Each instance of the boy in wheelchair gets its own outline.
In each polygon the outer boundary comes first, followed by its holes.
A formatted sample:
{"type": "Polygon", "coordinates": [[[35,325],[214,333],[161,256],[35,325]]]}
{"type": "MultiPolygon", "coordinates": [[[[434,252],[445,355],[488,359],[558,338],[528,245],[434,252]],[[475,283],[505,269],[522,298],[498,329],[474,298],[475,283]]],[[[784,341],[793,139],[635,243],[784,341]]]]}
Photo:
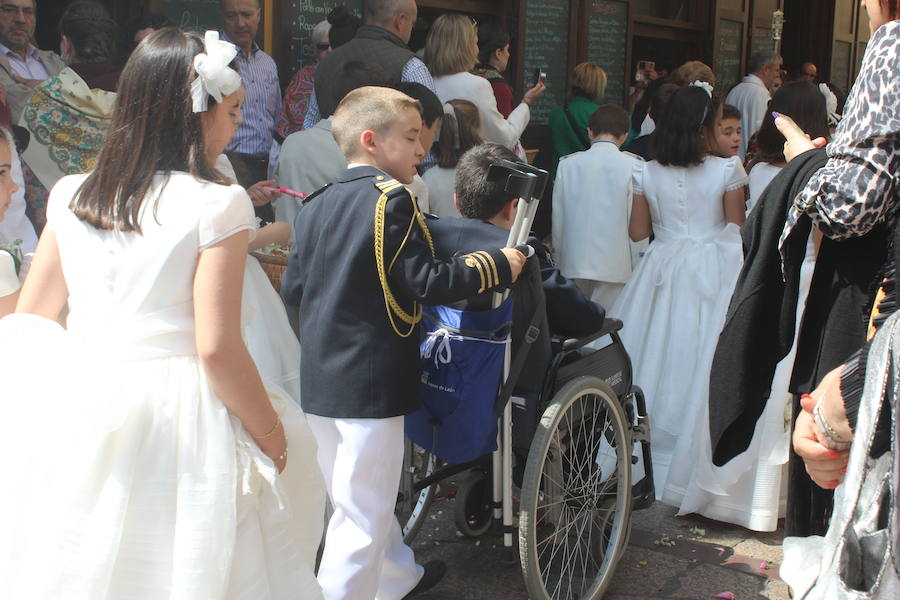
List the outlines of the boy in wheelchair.
{"type": "MultiPolygon", "coordinates": [[[[543,297],[546,309],[537,318],[539,334],[532,344],[514,390],[514,445],[519,453],[528,449],[534,426],[517,427],[521,415],[537,415],[537,405],[552,356],[551,335],[582,337],[603,329],[605,308],[589,300],[577,286],[563,277],[553,264],[549,253],[537,239],[532,236],[528,243],[536,251],[528,260],[518,281],[510,291],[514,302],[512,325],[512,359],[523,347],[522,342],[543,297]]],[[[499,144],[486,143],[471,149],[462,156],[458,165],[455,186],[455,199],[462,218],[429,218],[428,222],[438,258],[449,258],[494,245],[504,246],[514,221],[518,199],[505,191],[500,183],[489,180],[488,173],[491,167],[505,161],[518,162],[517,156],[499,144]]],[[[462,310],[486,310],[492,307],[493,292],[484,292],[450,306],[462,310]]]]}

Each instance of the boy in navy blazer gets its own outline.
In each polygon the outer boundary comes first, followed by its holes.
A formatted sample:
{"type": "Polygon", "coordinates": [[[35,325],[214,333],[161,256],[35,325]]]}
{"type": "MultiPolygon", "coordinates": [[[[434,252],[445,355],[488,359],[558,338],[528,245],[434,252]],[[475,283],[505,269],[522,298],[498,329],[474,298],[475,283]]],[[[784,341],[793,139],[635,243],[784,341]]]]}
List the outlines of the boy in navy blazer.
{"type": "Polygon", "coordinates": [[[299,307],[299,330],[301,342],[301,402],[319,446],[318,458],[335,511],[329,525],[318,577],[327,600],[355,598],[400,600],[435,585],[446,569],[438,560],[422,568],[415,564],[411,549],[403,543],[400,527],[393,514],[403,457],[403,416],[420,408],[418,329],[422,303],[447,304],[490,289],[510,286],[524,265],[524,256],[515,249],[497,247],[446,260],[435,260],[431,235],[412,195],[401,185],[411,181],[425,152],[418,140],[422,122],[420,103],[397,91],[379,87],[362,87],[345,96],[335,113],[331,131],[350,165],[337,182],[310,197],[294,223],[295,242],[282,284],[286,303],[299,307]]]}

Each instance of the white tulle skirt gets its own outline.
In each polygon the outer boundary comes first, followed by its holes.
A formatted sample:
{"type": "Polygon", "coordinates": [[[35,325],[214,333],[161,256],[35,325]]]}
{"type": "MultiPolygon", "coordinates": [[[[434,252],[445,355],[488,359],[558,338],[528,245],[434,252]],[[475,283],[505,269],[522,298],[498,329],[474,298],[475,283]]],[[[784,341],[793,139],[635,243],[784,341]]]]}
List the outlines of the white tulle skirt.
{"type": "Polygon", "coordinates": [[[712,358],[737,277],[743,261],[740,234],[736,225],[729,224],[720,231],[703,238],[675,237],[658,237],[650,246],[609,313],[625,323],[620,335],[633,363],[633,380],[645,393],[651,425],[653,469],[657,499],[675,506],[680,505],[691,476],[693,456],[692,439],[696,428],[708,410],[709,376],[712,358]]]}
{"type": "Polygon", "coordinates": [[[264,381],[275,383],[286,391],[300,406],[300,345],[291,327],[282,302],[256,258],[248,255],[245,267],[242,304],[242,323],[244,340],[264,381]]]}
{"type": "MultiPolygon", "coordinates": [[[[109,348],[66,332],[58,324],[32,315],[13,315],[0,321],[0,383],[5,416],[0,421],[0,450],[7,456],[0,494],[0,598],[87,600],[305,599],[322,597],[313,570],[323,525],[324,487],[316,462],[316,444],[297,402],[280,386],[266,383],[272,403],[283,420],[290,451],[287,468],[280,474],[211,390],[196,356],[154,347],[109,348]]],[[[244,335],[259,342],[261,334],[251,326],[244,335]]],[[[278,301],[272,287],[255,290],[278,301]]],[[[260,371],[275,369],[272,362],[260,367],[260,371]]]]}

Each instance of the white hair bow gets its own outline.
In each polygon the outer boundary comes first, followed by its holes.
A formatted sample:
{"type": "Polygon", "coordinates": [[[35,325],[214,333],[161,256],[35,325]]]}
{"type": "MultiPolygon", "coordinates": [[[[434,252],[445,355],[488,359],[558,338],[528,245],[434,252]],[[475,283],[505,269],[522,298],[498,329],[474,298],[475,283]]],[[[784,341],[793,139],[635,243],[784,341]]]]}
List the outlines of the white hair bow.
{"type": "Polygon", "coordinates": [[[820,83],[818,87],[825,99],[826,109],[829,125],[834,126],[838,124],[842,117],[837,111],[838,101],[836,96],[826,83],[820,83]]]}
{"type": "Polygon", "coordinates": [[[193,65],[198,77],[191,83],[191,91],[194,113],[205,112],[208,108],[208,97],[212,96],[217,102],[221,102],[224,96],[228,96],[238,90],[241,84],[241,79],[239,74],[229,66],[237,54],[236,46],[226,41],[220,40],[218,32],[214,31],[206,31],[204,38],[205,52],[195,56],[193,65]]]}
{"type": "Polygon", "coordinates": [[[697,87],[703,89],[711,99],[713,95],[713,87],[710,83],[698,80],[696,80],[689,85],[692,87],[697,87]]]}

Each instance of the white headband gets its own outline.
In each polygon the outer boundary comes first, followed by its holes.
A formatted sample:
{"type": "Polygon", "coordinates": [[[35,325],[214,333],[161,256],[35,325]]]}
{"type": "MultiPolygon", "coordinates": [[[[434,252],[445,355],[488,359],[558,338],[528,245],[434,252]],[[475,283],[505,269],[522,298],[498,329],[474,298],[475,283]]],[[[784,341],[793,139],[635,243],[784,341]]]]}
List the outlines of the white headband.
{"type": "Polygon", "coordinates": [[[692,87],[697,87],[703,89],[707,94],[711,99],[713,95],[713,86],[707,82],[696,80],[689,85],[692,87]]]}
{"type": "Polygon", "coordinates": [[[224,96],[228,96],[238,90],[241,85],[241,79],[239,74],[229,66],[237,54],[236,46],[226,41],[220,40],[218,32],[214,31],[206,31],[204,38],[205,52],[195,56],[193,65],[198,77],[191,83],[191,91],[194,113],[205,112],[208,108],[208,97],[212,96],[217,102],[221,102],[224,96]]]}

